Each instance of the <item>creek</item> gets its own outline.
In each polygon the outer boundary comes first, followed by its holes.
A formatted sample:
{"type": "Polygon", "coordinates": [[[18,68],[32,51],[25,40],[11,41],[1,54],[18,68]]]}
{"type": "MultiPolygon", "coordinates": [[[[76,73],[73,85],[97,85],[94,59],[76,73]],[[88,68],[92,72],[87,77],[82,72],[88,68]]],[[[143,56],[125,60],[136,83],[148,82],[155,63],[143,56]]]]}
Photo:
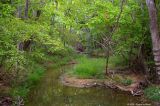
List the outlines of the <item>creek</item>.
{"type": "Polygon", "coordinates": [[[41,79],[39,83],[30,91],[28,98],[28,102],[24,104],[26,104],[26,106],[135,106],[139,104],[145,104],[151,106],[149,102],[145,99],[141,97],[135,97],[125,92],[114,90],[107,88],[100,87],[84,88],[78,88],[65,86],[61,83],[60,78],[60,77],[63,73],[65,71],[69,68],[72,68],[72,66],[64,66],[56,69],[50,68],[49,68],[41,79]]]}

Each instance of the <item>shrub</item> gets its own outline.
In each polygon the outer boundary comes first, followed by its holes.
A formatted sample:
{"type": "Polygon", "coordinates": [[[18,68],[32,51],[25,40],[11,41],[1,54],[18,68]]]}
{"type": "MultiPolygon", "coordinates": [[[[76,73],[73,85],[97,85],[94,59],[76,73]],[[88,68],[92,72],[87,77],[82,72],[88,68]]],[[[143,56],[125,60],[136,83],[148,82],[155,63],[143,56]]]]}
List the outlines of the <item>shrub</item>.
{"type": "Polygon", "coordinates": [[[127,60],[120,56],[113,56],[109,57],[109,68],[114,68],[118,67],[119,68],[123,68],[127,66],[127,60]]]}
{"type": "MultiPolygon", "coordinates": [[[[75,54],[74,56],[68,56],[62,57],[64,56],[55,55],[57,56],[53,56],[47,57],[46,55],[46,60],[49,61],[51,61],[52,65],[51,63],[51,67],[49,64],[49,67],[56,68],[66,64],[70,61],[74,59],[75,58],[75,54]]],[[[48,65],[47,64],[47,66],[48,66],[48,65]]]]}
{"type": "Polygon", "coordinates": [[[17,86],[16,84],[11,91],[11,95],[14,97],[21,97],[26,98],[27,95],[31,87],[35,86],[40,79],[43,74],[45,70],[43,67],[37,64],[34,64],[36,65],[32,68],[34,68],[33,72],[30,72],[27,76],[26,80],[24,80],[24,81],[20,83],[21,84],[17,86]]]}
{"type": "Polygon", "coordinates": [[[154,101],[160,101],[160,87],[151,86],[153,87],[146,88],[144,92],[145,95],[150,99],[154,101]]]}
{"type": "Polygon", "coordinates": [[[26,82],[27,83],[31,86],[35,84],[39,81],[45,70],[44,68],[38,65],[37,66],[33,72],[29,74],[26,82]]]}

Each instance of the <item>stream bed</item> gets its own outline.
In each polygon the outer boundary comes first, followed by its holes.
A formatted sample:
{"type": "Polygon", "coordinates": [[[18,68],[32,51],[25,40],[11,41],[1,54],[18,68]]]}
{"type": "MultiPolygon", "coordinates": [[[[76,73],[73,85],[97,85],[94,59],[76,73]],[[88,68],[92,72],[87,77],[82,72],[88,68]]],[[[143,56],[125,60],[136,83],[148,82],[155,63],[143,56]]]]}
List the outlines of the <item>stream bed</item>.
{"type": "Polygon", "coordinates": [[[135,97],[131,95],[124,92],[119,91],[101,87],[85,88],[77,88],[64,86],[60,81],[60,77],[65,70],[66,69],[71,68],[71,66],[66,66],[59,68],[55,69],[49,68],[47,72],[44,75],[39,83],[31,90],[29,94],[27,103],[25,103],[25,106],[153,106],[153,104],[145,99],[141,97],[135,97]]]}

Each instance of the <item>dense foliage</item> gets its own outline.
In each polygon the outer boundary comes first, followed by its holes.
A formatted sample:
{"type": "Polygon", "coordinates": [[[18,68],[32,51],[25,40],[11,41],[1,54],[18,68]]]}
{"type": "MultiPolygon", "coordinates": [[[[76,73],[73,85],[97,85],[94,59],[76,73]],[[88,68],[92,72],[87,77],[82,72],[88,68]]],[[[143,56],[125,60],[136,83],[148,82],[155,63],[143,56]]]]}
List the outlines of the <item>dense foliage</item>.
{"type": "MultiPolygon", "coordinates": [[[[57,57],[61,59],[75,53],[74,51],[86,53],[90,56],[96,54],[96,56],[102,56],[106,58],[106,64],[110,64],[105,69],[111,68],[120,67],[131,68],[139,73],[144,73],[155,79],[154,62],[152,51],[152,43],[150,33],[148,11],[145,0],[0,0],[0,79],[9,83],[9,85],[13,85],[27,86],[27,88],[32,85],[37,81],[45,69],[39,66],[48,60],[53,56],[52,62],[56,63],[57,57]],[[27,80],[27,85],[22,84],[27,80]]],[[[98,60],[94,59],[92,60],[84,60],[73,70],[76,70],[75,74],[79,73],[81,77],[89,76],[98,78],[97,71],[104,70],[104,63],[102,59],[98,60]]],[[[155,0],[157,10],[160,10],[160,1],[155,0]]],[[[18,90],[13,91],[15,95],[19,95],[18,90]]],[[[130,84],[132,82],[127,80],[126,84],[130,84]]],[[[21,90],[23,96],[26,93],[21,90]]],[[[158,11],[158,16],[160,15],[158,11]]]]}

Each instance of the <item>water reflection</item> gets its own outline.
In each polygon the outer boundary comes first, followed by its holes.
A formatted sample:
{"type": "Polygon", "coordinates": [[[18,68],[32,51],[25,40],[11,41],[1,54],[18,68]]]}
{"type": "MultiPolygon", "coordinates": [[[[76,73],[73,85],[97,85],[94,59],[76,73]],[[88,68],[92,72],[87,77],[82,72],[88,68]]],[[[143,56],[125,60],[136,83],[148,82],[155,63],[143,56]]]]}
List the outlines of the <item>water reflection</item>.
{"type": "Polygon", "coordinates": [[[40,83],[30,92],[29,99],[28,103],[26,103],[26,106],[127,106],[127,104],[132,103],[148,103],[148,102],[138,97],[134,97],[130,95],[122,93],[123,92],[116,91],[109,89],[96,87],[94,88],[77,88],[64,86],[60,83],[59,78],[59,77],[61,74],[61,70],[63,70],[69,67],[63,67],[63,68],[55,70],[49,69],[45,75],[43,77],[40,83]]]}

